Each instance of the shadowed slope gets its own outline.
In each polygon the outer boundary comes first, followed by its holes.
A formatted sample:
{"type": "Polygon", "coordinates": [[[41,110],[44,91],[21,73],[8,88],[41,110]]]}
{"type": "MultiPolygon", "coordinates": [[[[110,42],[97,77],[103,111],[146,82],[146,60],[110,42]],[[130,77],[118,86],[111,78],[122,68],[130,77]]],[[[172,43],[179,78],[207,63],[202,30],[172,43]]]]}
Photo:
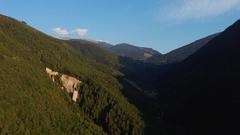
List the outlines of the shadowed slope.
{"type": "Polygon", "coordinates": [[[164,78],[161,82],[161,90],[159,95],[160,103],[160,110],[166,112],[166,117],[169,128],[172,129],[173,134],[177,133],[180,134],[228,134],[232,134],[237,131],[237,122],[239,117],[239,113],[236,109],[239,104],[239,99],[240,95],[238,82],[240,75],[240,63],[238,62],[240,57],[240,41],[239,37],[240,33],[240,21],[238,21],[216,37],[198,51],[181,63],[164,78]]]}

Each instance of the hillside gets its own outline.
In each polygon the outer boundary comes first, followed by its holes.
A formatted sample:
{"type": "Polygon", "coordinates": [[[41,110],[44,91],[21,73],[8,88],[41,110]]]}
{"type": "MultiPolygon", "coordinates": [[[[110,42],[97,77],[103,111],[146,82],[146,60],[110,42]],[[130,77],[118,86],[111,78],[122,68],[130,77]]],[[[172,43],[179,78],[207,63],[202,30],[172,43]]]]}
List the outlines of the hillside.
{"type": "Polygon", "coordinates": [[[158,82],[160,90],[159,97],[159,111],[165,113],[164,117],[166,125],[170,132],[168,133],[176,134],[176,133],[185,135],[188,134],[209,134],[213,135],[218,134],[234,134],[238,133],[237,124],[239,120],[239,112],[236,107],[239,106],[239,97],[240,95],[238,82],[240,74],[239,68],[240,66],[239,60],[240,56],[240,41],[239,37],[240,31],[240,21],[238,21],[212,40],[199,50],[177,66],[158,82]]]}
{"type": "Polygon", "coordinates": [[[132,45],[124,43],[122,44],[118,44],[110,48],[110,50],[120,56],[127,57],[137,60],[145,60],[155,55],[161,55],[160,53],[150,48],[139,47],[132,45]]]}
{"type": "Polygon", "coordinates": [[[74,48],[69,43],[48,36],[34,29],[23,23],[11,18],[0,15],[0,91],[0,120],[0,134],[91,134],[143,134],[144,124],[137,109],[126,100],[121,92],[121,86],[115,77],[121,75],[119,72],[102,64],[91,60],[74,48]],[[73,104],[69,95],[65,92],[61,90],[59,86],[52,83],[45,72],[46,66],[56,71],[73,76],[83,81],[80,91],[80,98],[77,104],[73,104]]]}
{"type": "Polygon", "coordinates": [[[113,67],[117,67],[119,62],[118,61],[118,56],[111,52],[105,49],[104,48],[99,42],[93,42],[85,40],[68,40],[70,41],[65,41],[69,44],[75,49],[79,51],[82,54],[88,58],[89,58],[96,61],[94,62],[100,63],[113,67]]]}
{"type": "Polygon", "coordinates": [[[198,40],[192,43],[179,48],[172,51],[166,54],[162,55],[156,55],[148,59],[147,58],[147,62],[159,64],[169,64],[176,63],[180,62],[184,60],[189,56],[193,54],[198,50],[205,45],[214,38],[218,35],[220,34],[218,33],[217,33],[198,40]]]}

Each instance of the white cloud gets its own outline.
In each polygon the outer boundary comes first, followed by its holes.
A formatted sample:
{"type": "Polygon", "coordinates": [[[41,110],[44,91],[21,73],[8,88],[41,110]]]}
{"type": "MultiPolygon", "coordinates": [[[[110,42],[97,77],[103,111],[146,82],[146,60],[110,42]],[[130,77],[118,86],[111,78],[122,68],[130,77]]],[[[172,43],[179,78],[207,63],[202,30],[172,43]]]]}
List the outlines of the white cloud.
{"type": "Polygon", "coordinates": [[[68,30],[60,28],[53,28],[52,31],[62,37],[68,37],[70,33],[69,34],[68,30]]]}
{"type": "Polygon", "coordinates": [[[232,10],[236,9],[240,7],[240,0],[182,0],[177,2],[176,0],[174,3],[174,5],[170,5],[167,7],[161,9],[161,19],[162,17],[166,17],[169,19],[184,19],[182,20],[189,19],[197,19],[214,17],[222,15],[232,10]]]}
{"type": "Polygon", "coordinates": [[[76,34],[80,37],[82,37],[86,35],[88,31],[88,29],[82,29],[78,28],[76,29],[71,32],[72,34],[76,34]]]}
{"type": "Polygon", "coordinates": [[[88,29],[83,29],[79,28],[72,30],[63,29],[58,27],[59,28],[53,28],[52,30],[55,34],[61,38],[81,38],[83,37],[88,33],[88,29]]]}

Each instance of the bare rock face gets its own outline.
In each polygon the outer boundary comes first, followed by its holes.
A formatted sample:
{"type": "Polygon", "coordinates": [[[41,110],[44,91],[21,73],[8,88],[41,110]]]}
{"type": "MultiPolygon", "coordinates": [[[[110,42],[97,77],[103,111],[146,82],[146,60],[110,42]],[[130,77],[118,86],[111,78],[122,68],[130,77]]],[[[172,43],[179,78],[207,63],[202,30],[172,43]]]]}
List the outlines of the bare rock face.
{"type": "Polygon", "coordinates": [[[74,90],[72,98],[73,101],[76,102],[79,95],[79,92],[76,90],[74,90]]]}
{"type": "Polygon", "coordinates": [[[54,83],[55,81],[55,75],[56,77],[59,73],[54,71],[49,68],[46,68],[46,71],[49,76],[52,80],[54,83]]]}
{"type": "Polygon", "coordinates": [[[66,75],[62,75],[60,79],[61,79],[64,89],[65,87],[68,93],[72,93],[76,90],[77,90],[78,85],[82,84],[81,83],[81,81],[73,77],[66,75]]]}
{"type": "MultiPolygon", "coordinates": [[[[68,93],[73,93],[72,99],[75,103],[76,102],[78,97],[79,97],[78,87],[82,82],[79,80],[73,77],[66,75],[63,74],[60,78],[60,79],[62,83],[62,85],[61,89],[64,89],[65,88],[68,93]]],[[[59,73],[54,71],[49,68],[46,68],[46,71],[49,76],[52,80],[54,83],[55,81],[55,77],[59,75],[59,73]]]]}

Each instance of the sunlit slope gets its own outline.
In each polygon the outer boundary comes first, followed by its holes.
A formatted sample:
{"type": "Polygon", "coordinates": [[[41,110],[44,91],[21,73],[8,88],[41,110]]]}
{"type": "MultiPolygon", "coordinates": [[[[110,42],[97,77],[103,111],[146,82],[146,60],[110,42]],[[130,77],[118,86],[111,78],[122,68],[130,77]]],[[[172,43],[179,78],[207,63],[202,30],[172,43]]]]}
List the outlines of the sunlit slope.
{"type": "Polygon", "coordinates": [[[99,134],[104,134],[103,129],[106,133],[113,134],[142,134],[143,128],[143,123],[136,108],[128,103],[122,95],[120,91],[120,85],[114,77],[120,73],[112,69],[105,65],[90,60],[78,51],[73,49],[68,43],[48,36],[32,28],[25,24],[8,17],[0,16],[0,105],[0,132],[17,134],[21,132],[32,134],[84,134],[90,134],[94,133],[99,134]],[[49,67],[59,72],[71,75],[85,82],[81,90],[79,104],[73,104],[69,96],[56,85],[53,84],[45,73],[45,67],[49,67]]]}

